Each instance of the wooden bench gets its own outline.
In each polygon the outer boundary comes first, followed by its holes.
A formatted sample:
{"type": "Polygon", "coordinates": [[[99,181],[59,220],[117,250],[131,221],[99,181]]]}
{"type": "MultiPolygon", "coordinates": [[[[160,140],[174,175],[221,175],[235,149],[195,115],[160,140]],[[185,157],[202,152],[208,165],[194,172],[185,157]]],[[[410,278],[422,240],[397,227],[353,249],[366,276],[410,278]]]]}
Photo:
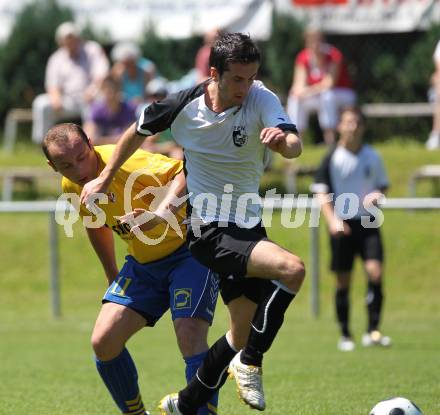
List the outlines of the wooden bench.
{"type": "Polygon", "coordinates": [[[15,108],[10,110],[7,114],[5,119],[4,134],[4,145],[3,145],[5,153],[12,153],[16,140],[17,136],[18,125],[21,123],[32,123],[32,109],[27,109],[15,108]]]}
{"type": "Polygon", "coordinates": [[[378,103],[364,104],[360,107],[366,118],[377,118],[400,117],[411,117],[432,116],[434,108],[434,104],[427,102],[417,102],[413,103],[378,103]]]}
{"type": "Polygon", "coordinates": [[[412,174],[409,180],[408,189],[409,197],[416,197],[416,189],[417,183],[421,180],[427,179],[432,181],[436,183],[440,180],[440,164],[438,165],[426,165],[419,168],[412,174]]]}
{"type": "Polygon", "coordinates": [[[37,194],[38,192],[38,181],[45,180],[60,180],[60,175],[49,168],[27,167],[13,167],[9,168],[0,169],[0,176],[2,179],[2,201],[11,201],[13,196],[14,186],[19,183],[25,185],[30,192],[37,194]]]}

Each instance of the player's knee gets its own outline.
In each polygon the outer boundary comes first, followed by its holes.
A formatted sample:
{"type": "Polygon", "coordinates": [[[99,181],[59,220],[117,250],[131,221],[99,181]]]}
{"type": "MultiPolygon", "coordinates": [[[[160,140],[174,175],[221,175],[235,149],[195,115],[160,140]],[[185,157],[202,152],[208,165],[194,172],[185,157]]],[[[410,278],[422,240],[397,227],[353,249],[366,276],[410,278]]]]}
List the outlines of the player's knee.
{"type": "Polygon", "coordinates": [[[348,290],[350,287],[350,281],[349,279],[341,278],[337,278],[336,283],[336,289],[339,290],[348,290]]]}
{"type": "Polygon", "coordinates": [[[381,282],[382,278],[382,267],[380,264],[372,263],[374,264],[369,264],[366,268],[369,280],[374,283],[378,283],[381,282]]]}
{"type": "Polygon", "coordinates": [[[91,340],[92,347],[96,357],[100,360],[105,360],[104,357],[106,354],[106,343],[105,336],[100,333],[95,333],[95,331],[92,335],[91,340]]]}
{"type": "Polygon", "coordinates": [[[298,257],[294,255],[290,255],[285,258],[282,265],[283,271],[283,277],[280,281],[290,289],[296,292],[298,292],[304,280],[306,274],[305,265],[303,261],[298,257]]]}
{"type": "Polygon", "coordinates": [[[91,342],[93,350],[95,354],[96,358],[102,361],[106,361],[111,360],[119,355],[123,349],[124,345],[117,344],[117,342],[112,337],[109,333],[95,332],[92,335],[91,342]]]}
{"type": "Polygon", "coordinates": [[[208,348],[207,341],[207,336],[208,324],[201,320],[193,318],[181,318],[174,321],[176,335],[180,350],[183,356],[191,356],[203,352],[208,348]]]}

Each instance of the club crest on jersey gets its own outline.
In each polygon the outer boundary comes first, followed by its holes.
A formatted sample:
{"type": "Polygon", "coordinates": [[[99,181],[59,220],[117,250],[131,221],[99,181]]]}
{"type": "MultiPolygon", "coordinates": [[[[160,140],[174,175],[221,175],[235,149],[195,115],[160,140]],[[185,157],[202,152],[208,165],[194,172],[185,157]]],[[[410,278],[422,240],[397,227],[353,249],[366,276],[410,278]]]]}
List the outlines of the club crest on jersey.
{"type": "Polygon", "coordinates": [[[247,143],[248,139],[244,126],[234,126],[233,135],[232,133],[234,145],[238,147],[242,147],[243,146],[247,143]]]}

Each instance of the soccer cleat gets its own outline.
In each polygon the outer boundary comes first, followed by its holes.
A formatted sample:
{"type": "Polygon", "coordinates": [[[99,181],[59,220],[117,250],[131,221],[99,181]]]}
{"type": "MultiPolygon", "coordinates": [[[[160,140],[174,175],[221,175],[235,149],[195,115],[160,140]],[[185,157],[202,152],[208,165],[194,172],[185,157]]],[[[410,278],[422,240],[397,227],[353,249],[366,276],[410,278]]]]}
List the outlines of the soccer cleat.
{"type": "Polygon", "coordinates": [[[243,364],[240,359],[241,352],[236,354],[230,363],[228,371],[230,378],[235,378],[237,386],[237,391],[241,400],[252,408],[262,411],[265,409],[265,402],[262,381],[262,368],[260,367],[243,364]]]}
{"type": "Polygon", "coordinates": [[[178,407],[178,396],[177,392],[172,394],[166,395],[160,402],[158,407],[160,414],[161,415],[183,415],[180,411],[178,407]]]}
{"type": "Polygon", "coordinates": [[[349,352],[354,350],[355,348],[355,344],[352,338],[351,337],[341,336],[338,342],[337,346],[338,350],[345,352],[349,352]]]}
{"type": "Polygon", "coordinates": [[[387,336],[384,336],[380,331],[376,330],[375,330],[368,333],[365,333],[362,338],[362,345],[365,347],[377,346],[388,347],[391,345],[391,338],[387,336]]]}

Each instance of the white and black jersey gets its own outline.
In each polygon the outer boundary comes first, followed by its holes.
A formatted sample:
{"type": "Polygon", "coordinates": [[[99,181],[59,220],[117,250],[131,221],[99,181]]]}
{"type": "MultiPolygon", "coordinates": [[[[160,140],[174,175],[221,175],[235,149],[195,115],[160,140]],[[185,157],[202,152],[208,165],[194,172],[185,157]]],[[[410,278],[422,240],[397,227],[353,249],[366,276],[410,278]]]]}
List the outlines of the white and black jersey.
{"type": "MultiPolygon", "coordinates": [[[[381,157],[371,146],[364,144],[358,152],[354,153],[342,146],[338,146],[324,158],[315,176],[315,182],[312,186],[312,191],[316,193],[330,193],[334,194],[334,202],[340,195],[356,195],[359,205],[357,211],[352,218],[357,218],[370,215],[363,205],[363,201],[365,196],[375,190],[384,190],[389,186],[389,182],[386,173],[381,157]]],[[[335,203],[335,213],[341,218],[346,218],[348,207],[346,203],[342,199],[341,203],[335,203]]]]}
{"type": "Polygon", "coordinates": [[[290,121],[276,95],[269,90],[259,81],[254,81],[245,100],[241,106],[236,106],[219,113],[212,111],[205,103],[205,89],[208,81],[195,87],[171,95],[162,101],[154,103],[143,111],[137,123],[137,132],[142,135],[151,135],[170,128],[175,140],[184,150],[187,185],[193,212],[205,222],[220,221],[232,222],[245,226],[250,218],[261,217],[261,202],[258,197],[259,183],[266,163],[270,157],[270,150],[260,142],[260,131],[266,127],[279,127],[285,130],[296,132],[296,128],[290,121]],[[232,197],[231,204],[226,200],[232,197]],[[223,195],[227,196],[222,204],[223,195]]]}

